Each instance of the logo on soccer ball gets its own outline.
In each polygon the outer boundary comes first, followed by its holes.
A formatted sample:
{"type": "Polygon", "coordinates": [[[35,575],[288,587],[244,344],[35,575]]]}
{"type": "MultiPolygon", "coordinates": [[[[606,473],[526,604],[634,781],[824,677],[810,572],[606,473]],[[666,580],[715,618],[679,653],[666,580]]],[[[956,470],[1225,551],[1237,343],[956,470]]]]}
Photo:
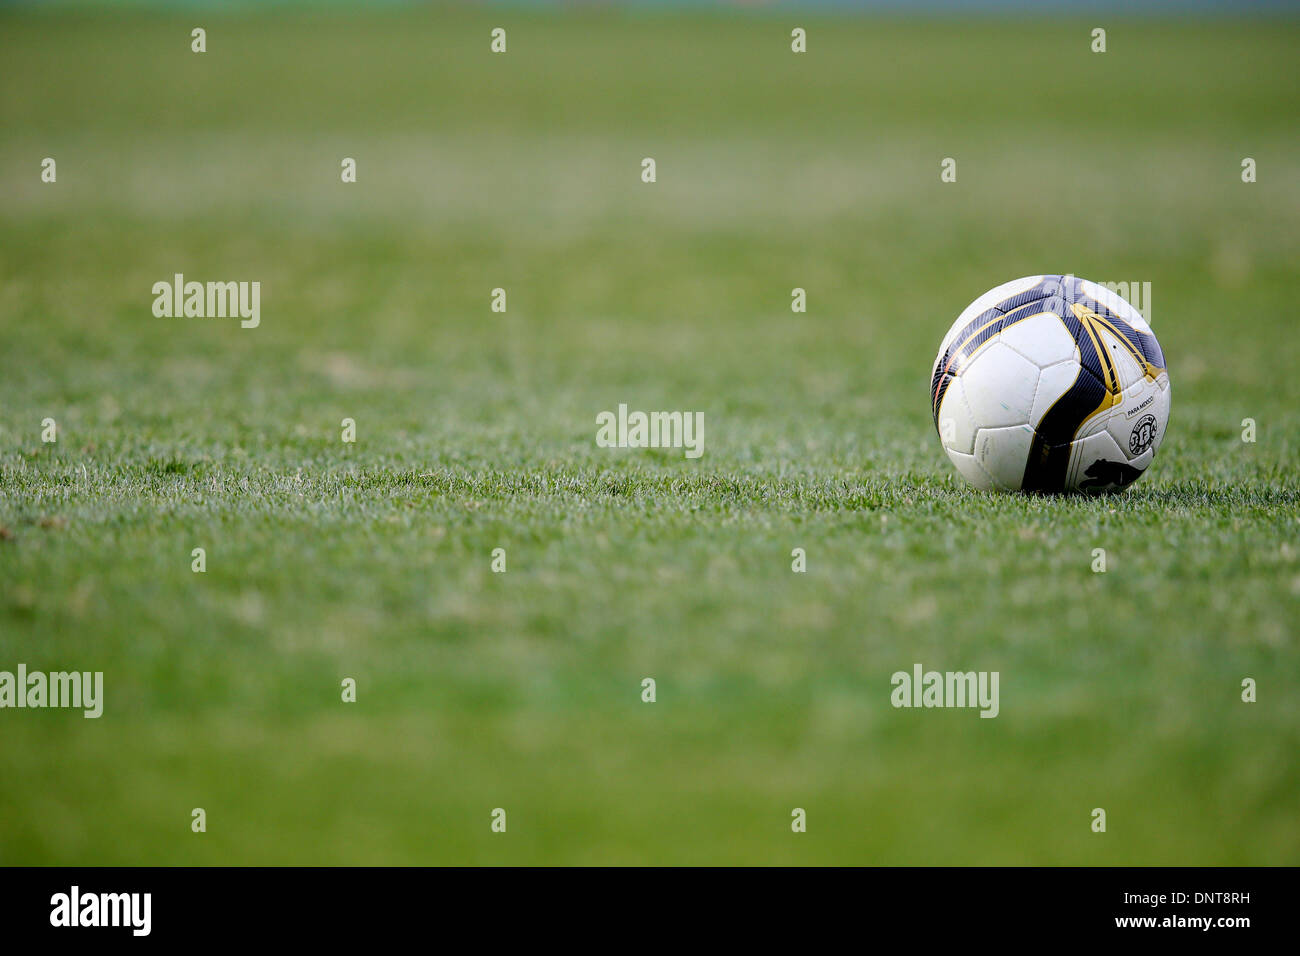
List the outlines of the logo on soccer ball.
{"type": "Polygon", "coordinates": [[[1148,414],[1138,421],[1131,434],[1129,442],[1130,455],[1137,456],[1146,451],[1155,441],[1157,426],[1155,416],[1148,414]]]}

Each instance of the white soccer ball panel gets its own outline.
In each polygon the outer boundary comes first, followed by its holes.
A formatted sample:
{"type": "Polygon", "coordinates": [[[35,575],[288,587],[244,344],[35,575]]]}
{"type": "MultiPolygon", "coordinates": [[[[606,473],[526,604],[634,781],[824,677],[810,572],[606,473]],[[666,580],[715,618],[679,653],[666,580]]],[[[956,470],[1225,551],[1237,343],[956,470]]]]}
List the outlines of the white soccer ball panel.
{"type": "Polygon", "coordinates": [[[994,485],[1003,490],[1017,490],[1021,488],[1030,446],[1034,437],[1034,430],[1026,424],[1000,428],[982,428],[976,435],[974,458],[991,479],[994,485]]]}
{"type": "Polygon", "coordinates": [[[995,489],[991,478],[981,467],[972,454],[964,454],[948,448],[946,452],[949,458],[957,469],[968,482],[977,489],[983,491],[991,491],[995,489]]]}
{"type": "Polygon", "coordinates": [[[1143,383],[1145,374],[1143,368],[1119,339],[1108,330],[1103,329],[1099,334],[1102,346],[1107,349],[1121,391],[1143,383]]]}
{"type": "Polygon", "coordinates": [[[941,439],[946,449],[969,455],[973,453],[975,434],[977,430],[965,399],[963,378],[959,377],[952,381],[946,391],[940,406],[938,425],[941,439]]]}
{"type": "Polygon", "coordinates": [[[1154,449],[1148,449],[1136,458],[1129,461],[1128,464],[1135,468],[1140,473],[1144,472],[1151,463],[1154,457],[1154,449]]]}
{"type": "Polygon", "coordinates": [[[1078,351],[1074,338],[1059,317],[1053,313],[1045,312],[1018,322],[999,332],[999,340],[1041,369],[1069,359],[1077,359],[1078,351]]]}
{"type": "Polygon", "coordinates": [[[1152,452],[1158,452],[1168,426],[1171,402],[1171,388],[1167,372],[1161,374],[1156,381],[1156,401],[1154,405],[1154,413],[1160,426],[1157,432],[1152,452]]]}
{"type": "Polygon", "coordinates": [[[1028,423],[1036,428],[1043,416],[1071,387],[1081,372],[1081,365],[1074,359],[1049,366],[1040,370],[1037,390],[1028,423]]]}
{"type": "Polygon", "coordinates": [[[974,422],[981,428],[1029,424],[1038,383],[1040,368],[995,338],[968,361],[958,378],[964,385],[964,396],[974,422]]]}

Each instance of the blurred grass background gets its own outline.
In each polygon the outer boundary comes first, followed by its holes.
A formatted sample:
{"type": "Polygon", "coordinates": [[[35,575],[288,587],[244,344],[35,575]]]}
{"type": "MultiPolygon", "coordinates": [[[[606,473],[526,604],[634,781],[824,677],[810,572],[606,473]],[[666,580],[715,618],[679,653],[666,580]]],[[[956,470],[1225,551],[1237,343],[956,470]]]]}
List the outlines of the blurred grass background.
{"type": "Polygon", "coordinates": [[[46,710],[0,713],[0,861],[7,863],[1295,863],[1300,859],[1296,445],[1300,432],[1293,294],[1300,206],[1296,22],[1107,18],[1109,53],[1089,53],[1091,21],[874,17],[392,7],[350,12],[0,11],[0,668],[104,670],[105,717],[46,710]],[[988,286],[1051,270],[1153,285],[1153,323],[1171,365],[1171,430],[1153,469],[1126,495],[1095,501],[988,497],[967,491],[941,455],[925,399],[934,348],[958,311],[988,286]],[[595,413],[618,405],[705,412],[705,457],[594,448],[595,413]],[[1001,671],[1002,715],[891,709],[889,675],[918,661],[930,669],[1001,671]],[[151,285],[178,272],[193,280],[261,280],[263,324],[153,317],[151,285]],[[488,53],[491,27],[508,29],[508,54],[488,53]],[[789,52],[791,26],[808,29],[809,54],[789,52]],[[808,574],[790,574],[790,548],[808,549],[808,574]],[[1092,548],[1107,548],[1111,572],[1090,573],[1092,548]],[[1259,680],[1259,703],[1238,701],[1244,676],[1259,680]],[[39,442],[43,417],[59,421],[58,445],[39,442]],[[507,548],[509,573],[489,573],[492,548],[507,548]],[[507,835],[489,833],[492,807],[509,812],[507,835]],[[342,157],[358,159],[357,184],[339,183],[342,157]],[[808,289],[808,314],[790,313],[792,287],[808,289]],[[341,418],[357,419],[358,444],[339,442],[341,418]],[[208,29],[208,53],[189,52],[193,26],[208,29]],[[789,832],[794,806],[808,809],[809,833],[789,832]],[[339,702],[340,680],[358,680],[359,703],[339,702]],[[1259,161],[1259,183],[1240,182],[1242,157],[1259,161]],[[190,573],[191,548],[207,548],[208,573],[190,573]],[[39,182],[44,156],[57,158],[58,184],[39,182]],[[642,157],[658,160],[658,183],[640,183],[642,157]],[[1088,830],[1096,806],[1110,814],[1105,837],[1088,830]],[[1242,418],[1257,419],[1259,443],[1240,442],[1242,418]],[[958,182],[941,184],[939,162],[957,158],[958,182]],[[645,676],[658,679],[658,703],[639,702],[645,676]],[[209,832],[190,833],[190,808],[202,806],[209,832]],[[508,313],[488,310],[496,286],[508,289],[508,313]]]}

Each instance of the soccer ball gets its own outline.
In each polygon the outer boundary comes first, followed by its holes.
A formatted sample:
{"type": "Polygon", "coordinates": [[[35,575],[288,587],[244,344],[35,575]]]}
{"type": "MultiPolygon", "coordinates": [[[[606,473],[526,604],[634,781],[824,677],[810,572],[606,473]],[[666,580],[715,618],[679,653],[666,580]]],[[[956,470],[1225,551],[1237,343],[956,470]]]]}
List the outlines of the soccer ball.
{"type": "Polygon", "coordinates": [[[1103,286],[1068,275],[1039,275],[1008,282],[980,296],[963,311],[941,342],[932,375],[932,412],[944,449],[960,473],[976,488],[1046,492],[1098,492],[1122,489],[1136,480],[1150,464],[1163,439],[1170,408],[1170,384],[1162,351],[1149,325],[1131,304],[1103,286]]]}

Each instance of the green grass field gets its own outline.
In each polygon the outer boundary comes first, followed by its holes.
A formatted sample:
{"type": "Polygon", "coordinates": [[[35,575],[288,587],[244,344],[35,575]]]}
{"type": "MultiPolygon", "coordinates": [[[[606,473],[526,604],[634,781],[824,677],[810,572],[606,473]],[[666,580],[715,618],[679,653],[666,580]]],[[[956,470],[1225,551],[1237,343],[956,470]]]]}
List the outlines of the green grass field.
{"type": "Polygon", "coordinates": [[[1297,653],[1300,384],[1295,288],[1300,249],[1300,24],[1108,19],[1108,53],[1089,52],[1090,23],[792,18],[809,31],[809,53],[789,52],[790,16],[431,11],[320,15],[0,14],[0,668],[103,670],[106,712],[96,721],[67,710],[0,710],[0,862],[35,864],[561,863],[1300,864],[1300,657],[1297,653]],[[1152,321],[1170,364],[1174,401],[1167,441],[1137,487],[1101,500],[988,496],[967,489],[941,453],[926,394],[935,347],[961,308],[991,285],[1042,271],[1153,284],[1152,321]],[[596,448],[595,414],[618,406],[705,412],[705,455],[596,448]],[[262,282],[262,323],[153,317],[151,285],[175,274],[262,282]],[[890,675],[917,662],[938,670],[998,670],[1002,713],[891,708],[890,675]],[[508,54],[488,53],[490,27],[508,28],[508,54]],[[189,52],[192,26],[208,28],[208,53],[189,52]],[[340,183],[342,157],[358,159],[358,183],[340,183]],[[793,287],[808,289],[808,314],[791,314],[793,287]],[[958,159],[958,182],[940,183],[942,158],[958,159]],[[791,573],[792,548],[807,549],[808,573],[791,573]],[[1242,157],[1258,161],[1258,183],[1241,182],[1242,157]],[[644,156],[657,159],[657,183],[639,181],[644,156]],[[39,181],[45,156],[57,159],[57,184],[39,181]],[[508,312],[489,310],[492,288],[507,289],[508,312]],[[792,808],[807,810],[808,833],[791,833],[792,808]],[[641,703],[642,678],[656,678],[658,702],[641,703]],[[1092,549],[1107,549],[1109,571],[1092,574],[1092,549]],[[44,417],[58,421],[57,444],[40,441],[44,417]],[[1092,808],[1107,810],[1107,833],[1090,831],[1092,808]],[[207,833],[190,832],[193,807],[206,809],[207,833]],[[340,441],[342,418],[356,419],[357,443],[340,441]],[[1258,681],[1258,702],[1240,701],[1244,677],[1258,681]],[[339,699],[345,677],[359,682],[356,704],[339,699]],[[495,807],[509,814],[505,835],[490,832],[495,807]]]}

